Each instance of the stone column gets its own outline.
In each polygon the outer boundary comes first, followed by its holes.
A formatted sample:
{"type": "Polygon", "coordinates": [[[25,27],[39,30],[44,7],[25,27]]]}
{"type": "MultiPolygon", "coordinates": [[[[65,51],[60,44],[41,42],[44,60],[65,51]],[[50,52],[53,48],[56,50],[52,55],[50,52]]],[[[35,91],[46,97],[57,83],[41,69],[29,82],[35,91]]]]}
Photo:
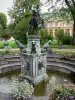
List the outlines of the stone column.
{"type": "Polygon", "coordinates": [[[53,29],[53,36],[55,36],[55,29],[53,29]]]}
{"type": "Polygon", "coordinates": [[[73,29],[71,28],[70,28],[70,35],[71,37],[73,33],[73,29]]]}

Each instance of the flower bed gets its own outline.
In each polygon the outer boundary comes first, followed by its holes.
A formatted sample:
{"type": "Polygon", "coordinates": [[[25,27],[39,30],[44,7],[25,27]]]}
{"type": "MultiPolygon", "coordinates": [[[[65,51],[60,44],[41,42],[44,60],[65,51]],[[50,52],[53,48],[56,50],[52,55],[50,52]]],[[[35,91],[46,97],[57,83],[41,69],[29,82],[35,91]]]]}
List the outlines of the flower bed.
{"type": "Polygon", "coordinates": [[[63,59],[67,58],[71,58],[73,56],[67,52],[66,52],[62,54],[61,55],[62,60],[63,59]]]}
{"type": "Polygon", "coordinates": [[[75,100],[75,85],[69,85],[65,84],[65,85],[55,87],[52,91],[52,92],[49,97],[49,100],[75,100]]]}
{"type": "Polygon", "coordinates": [[[29,99],[32,95],[34,91],[34,89],[32,85],[30,84],[28,83],[30,82],[25,81],[23,82],[17,83],[14,85],[12,93],[13,93],[13,97],[17,100],[28,100],[28,97],[29,99]]]}

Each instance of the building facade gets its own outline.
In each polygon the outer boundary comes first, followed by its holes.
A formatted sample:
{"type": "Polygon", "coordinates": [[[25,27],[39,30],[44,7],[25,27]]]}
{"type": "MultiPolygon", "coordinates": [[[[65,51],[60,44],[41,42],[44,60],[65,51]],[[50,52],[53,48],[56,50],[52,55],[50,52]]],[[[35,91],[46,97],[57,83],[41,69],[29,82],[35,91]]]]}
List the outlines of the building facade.
{"type": "Polygon", "coordinates": [[[55,31],[57,28],[61,28],[64,29],[64,33],[70,34],[72,37],[73,31],[73,21],[69,21],[69,22],[61,20],[55,20],[51,19],[47,21],[46,22],[46,27],[51,34],[53,34],[54,37],[55,35],[55,31]]]}

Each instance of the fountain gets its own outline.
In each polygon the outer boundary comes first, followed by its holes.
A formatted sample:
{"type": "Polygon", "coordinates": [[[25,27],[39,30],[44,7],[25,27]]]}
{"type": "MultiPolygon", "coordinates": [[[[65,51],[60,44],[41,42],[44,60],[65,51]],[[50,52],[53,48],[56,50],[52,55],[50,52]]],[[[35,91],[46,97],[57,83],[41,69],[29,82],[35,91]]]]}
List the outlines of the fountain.
{"type": "MultiPolygon", "coordinates": [[[[23,45],[17,40],[16,41],[17,44],[20,49],[22,57],[21,72],[21,77],[24,79],[26,79],[30,81],[34,84],[37,84],[44,80],[44,81],[48,79],[48,77],[46,73],[46,54],[44,51],[43,53],[40,47],[40,40],[39,29],[44,26],[44,22],[39,13],[39,8],[38,4],[35,11],[33,8],[32,13],[32,17],[29,23],[29,27],[30,26],[27,33],[27,49],[25,49],[23,45]]],[[[45,51],[45,50],[44,46],[42,49],[45,51]]],[[[48,43],[47,44],[48,46],[48,43]]]]}

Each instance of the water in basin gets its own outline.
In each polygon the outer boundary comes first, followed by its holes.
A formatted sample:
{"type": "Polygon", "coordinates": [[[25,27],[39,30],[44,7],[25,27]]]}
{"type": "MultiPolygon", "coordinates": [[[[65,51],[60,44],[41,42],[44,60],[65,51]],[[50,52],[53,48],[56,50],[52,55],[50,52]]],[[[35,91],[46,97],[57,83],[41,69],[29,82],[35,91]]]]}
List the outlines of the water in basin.
{"type": "MultiPolygon", "coordinates": [[[[52,90],[52,87],[53,89],[56,85],[65,84],[65,83],[68,84],[73,83],[73,80],[65,74],[56,73],[55,71],[47,71],[47,73],[49,77],[49,81],[45,82],[43,82],[34,87],[35,88],[34,91],[34,95],[39,96],[43,96],[47,94],[48,92],[52,90]]],[[[14,75],[15,76],[11,75],[10,77],[4,77],[0,78],[0,92],[5,93],[11,93],[12,92],[12,88],[15,83],[18,82],[18,76],[14,75]]]]}

